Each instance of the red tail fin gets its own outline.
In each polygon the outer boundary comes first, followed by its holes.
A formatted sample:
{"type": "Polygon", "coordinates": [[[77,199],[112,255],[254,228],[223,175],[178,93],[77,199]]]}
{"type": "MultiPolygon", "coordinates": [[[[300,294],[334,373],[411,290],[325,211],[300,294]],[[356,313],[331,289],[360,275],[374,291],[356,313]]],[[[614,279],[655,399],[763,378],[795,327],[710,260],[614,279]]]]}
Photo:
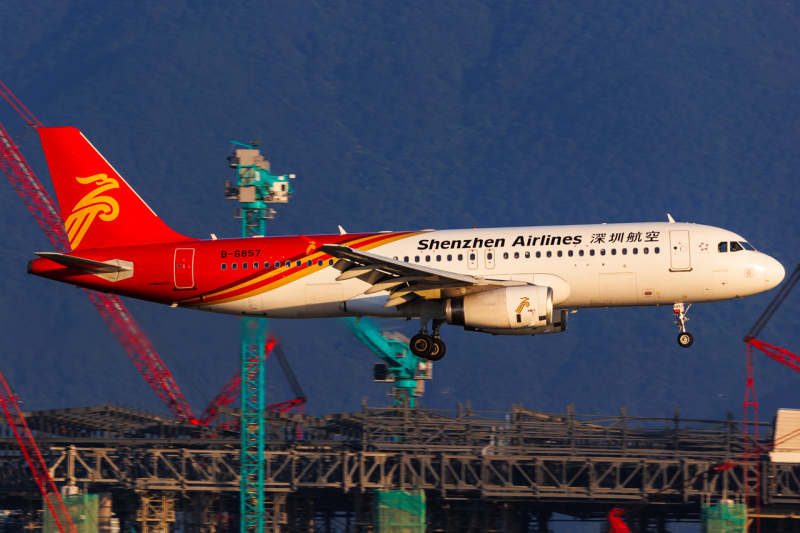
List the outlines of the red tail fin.
{"type": "Polygon", "coordinates": [[[71,246],[73,250],[193,240],[174,232],[161,220],[82,134],[78,129],[70,127],[38,129],[71,246]]]}

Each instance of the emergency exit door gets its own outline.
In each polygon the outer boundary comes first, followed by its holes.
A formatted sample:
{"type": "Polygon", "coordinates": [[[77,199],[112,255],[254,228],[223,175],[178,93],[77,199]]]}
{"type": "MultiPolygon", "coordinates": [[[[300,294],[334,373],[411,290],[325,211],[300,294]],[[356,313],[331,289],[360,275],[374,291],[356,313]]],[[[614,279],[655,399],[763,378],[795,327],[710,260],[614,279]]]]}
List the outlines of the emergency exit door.
{"type": "Polygon", "coordinates": [[[675,231],[670,231],[670,246],[671,270],[676,271],[686,271],[691,270],[689,230],[677,230],[675,231]]]}
{"type": "Polygon", "coordinates": [[[189,289],[194,288],[193,267],[194,254],[195,249],[175,249],[174,260],[174,283],[176,289],[189,289]]]}

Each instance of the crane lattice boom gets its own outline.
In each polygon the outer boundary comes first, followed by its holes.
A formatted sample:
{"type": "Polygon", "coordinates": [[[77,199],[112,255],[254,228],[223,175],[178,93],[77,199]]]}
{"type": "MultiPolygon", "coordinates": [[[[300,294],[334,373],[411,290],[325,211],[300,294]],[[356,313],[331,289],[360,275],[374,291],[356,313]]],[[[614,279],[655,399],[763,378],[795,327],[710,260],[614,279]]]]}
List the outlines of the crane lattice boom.
{"type": "MultiPolygon", "coordinates": [[[[88,296],[117,340],[124,348],[147,382],[178,420],[197,423],[192,410],[167,367],[118,296],[85,289],[88,296]]],[[[60,211],[37,177],[4,127],[0,123],[0,166],[56,250],[62,253],[71,252],[60,211]]],[[[0,81],[0,93],[25,119],[29,127],[36,128],[43,126],[4,84],[0,81]]]]}
{"type": "Polygon", "coordinates": [[[16,398],[1,372],[0,375],[0,406],[28,464],[49,510],[60,533],[76,533],[75,527],[40,452],[26,423],[16,398]]]}

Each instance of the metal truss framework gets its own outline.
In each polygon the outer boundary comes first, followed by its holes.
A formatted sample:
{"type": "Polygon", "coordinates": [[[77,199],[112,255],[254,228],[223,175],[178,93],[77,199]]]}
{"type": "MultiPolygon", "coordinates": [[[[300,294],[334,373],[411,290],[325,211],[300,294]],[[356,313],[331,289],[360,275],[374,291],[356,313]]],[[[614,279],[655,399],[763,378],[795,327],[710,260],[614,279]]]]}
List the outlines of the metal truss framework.
{"type": "MultiPolygon", "coordinates": [[[[511,413],[484,413],[462,409],[448,413],[416,409],[370,409],[355,413],[316,417],[275,413],[265,414],[266,443],[263,456],[265,500],[264,525],[266,531],[287,530],[289,522],[308,523],[309,518],[337,520],[341,509],[324,508],[322,502],[346,499],[353,518],[353,498],[367,498],[372,490],[426,489],[434,518],[462,523],[468,531],[472,515],[456,510],[459,501],[492,506],[491,515],[508,524],[534,523],[552,511],[588,519],[602,517],[609,509],[649,497],[657,499],[660,518],[697,518],[700,502],[743,499],[745,468],[754,476],[755,464],[717,471],[713,467],[738,456],[743,445],[739,421],[706,421],[628,417],[624,411],[617,417],[576,416],[570,408],[565,415],[548,415],[517,406],[511,413]]],[[[54,479],[93,491],[134,492],[141,494],[215,494],[235,499],[240,487],[240,443],[236,435],[212,438],[198,433],[197,438],[137,438],[117,428],[115,437],[104,437],[95,430],[82,438],[57,436],[58,430],[43,423],[38,441],[54,479]]],[[[765,455],[759,462],[763,503],[777,509],[800,506],[800,465],[771,463],[765,455]]],[[[30,491],[33,483],[21,457],[12,452],[13,442],[0,437],[0,487],[8,491],[30,491]]],[[[130,425],[141,428],[151,423],[149,414],[130,416],[130,425]]],[[[46,417],[32,412],[27,419],[52,421],[55,414],[46,417]]],[[[77,414],[65,409],[58,417],[78,420],[77,414]]],[[[116,410],[117,425],[126,419],[116,410]]]]}

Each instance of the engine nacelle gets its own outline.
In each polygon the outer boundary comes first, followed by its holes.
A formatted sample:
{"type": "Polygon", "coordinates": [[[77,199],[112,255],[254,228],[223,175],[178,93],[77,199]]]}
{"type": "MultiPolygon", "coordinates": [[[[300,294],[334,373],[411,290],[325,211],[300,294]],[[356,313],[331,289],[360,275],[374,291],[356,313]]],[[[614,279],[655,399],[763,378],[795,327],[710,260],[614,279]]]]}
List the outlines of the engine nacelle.
{"type": "Polygon", "coordinates": [[[513,329],[464,327],[465,330],[486,333],[493,335],[527,335],[534,336],[538,335],[559,333],[565,331],[567,327],[568,310],[565,309],[561,310],[556,310],[553,324],[548,326],[534,327],[529,327],[513,329]]]}
{"type": "Polygon", "coordinates": [[[493,289],[446,300],[446,319],[448,324],[480,329],[515,330],[526,328],[539,328],[553,325],[553,292],[550,287],[528,285],[493,289]]]}

